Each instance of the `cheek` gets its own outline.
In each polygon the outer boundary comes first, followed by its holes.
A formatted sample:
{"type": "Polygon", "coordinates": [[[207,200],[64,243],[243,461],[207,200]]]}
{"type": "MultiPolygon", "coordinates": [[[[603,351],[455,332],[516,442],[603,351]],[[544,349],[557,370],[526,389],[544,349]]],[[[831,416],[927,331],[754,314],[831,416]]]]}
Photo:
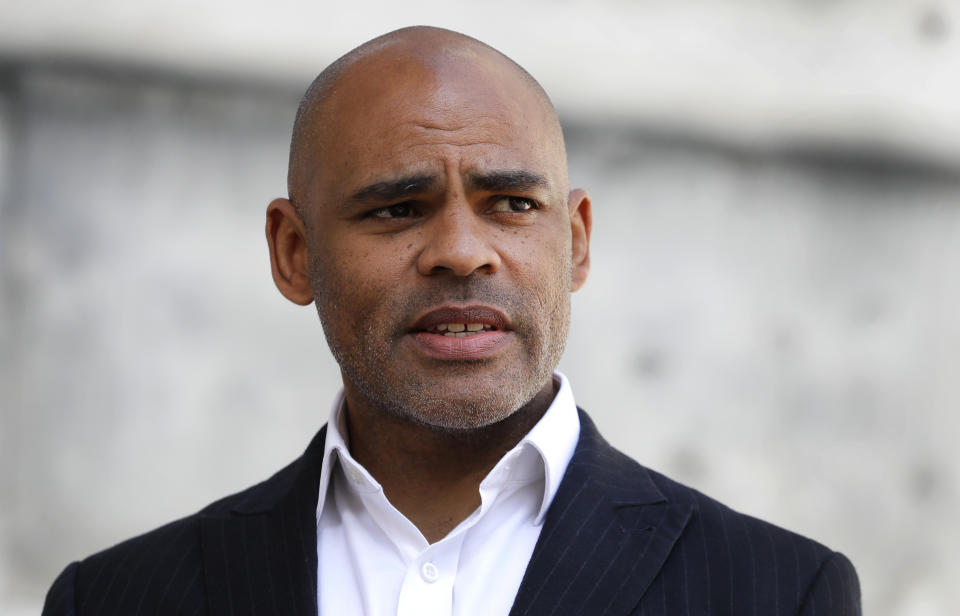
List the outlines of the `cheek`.
{"type": "MultiPolygon", "coordinates": [[[[324,280],[332,284],[342,285],[347,282],[353,281],[352,286],[363,283],[376,273],[378,266],[375,262],[376,253],[368,246],[361,242],[353,241],[348,241],[349,235],[332,231],[319,238],[314,245],[314,260],[324,280]]],[[[342,291],[347,292],[350,287],[344,287],[342,291]]]]}
{"type": "Polygon", "coordinates": [[[331,317],[335,316],[342,322],[356,323],[367,322],[388,308],[392,298],[396,298],[404,268],[404,259],[398,255],[396,250],[387,250],[382,246],[373,246],[332,241],[325,244],[326,249],[317,251],[312,261],[313,265],[311,275],[319,295],[326,296],[326,311],[331,317]]]}
{"type": "Polygon", "coordinates": [[[514,238],[511,262],[518,277],[524,285],[531,289],[537,289],[542,301],[547,301],[550,296],[568,293],[570,289],[571,265],[571,244],[568,237],[561,234],[558,229],[552,229],[547,233],[539,233],[535,235],[525,235],[514,238]]]}

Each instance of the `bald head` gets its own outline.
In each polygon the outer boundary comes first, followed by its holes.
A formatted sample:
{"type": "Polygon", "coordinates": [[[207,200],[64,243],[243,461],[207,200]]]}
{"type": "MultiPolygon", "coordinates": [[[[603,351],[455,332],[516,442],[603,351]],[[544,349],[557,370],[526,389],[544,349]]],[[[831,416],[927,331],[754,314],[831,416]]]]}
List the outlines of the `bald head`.
{"type": "Polygon", "coordinates": [[[471,37],[445,29],[423,26],[415,26],[394,31],[371,40],[352,50],[329,65],[309,86],[297,111],[291,143],[288,176],[288,189],[291,200],[302,214],[307,192],[320,161],[327,149],[337,147],[334,136],[337,124],[349,121],[357,114],[389,113],[392,97],[435,92],[452,102],[458,93],[475,98],[479,90],[500,97],[503,105],[521,104],[527,108],[523,113],[542,126],[540,138],[562,157],[566,175],[563,136],[555,110],[548,96],[538,82],[518,64],[497,50],[471,37]]]}
{"type": "Polygon", "coordinates": [[[554,396],[552,373],[561,355],[569,324],[570,292],[582,286],[589,269],[590,201],[583,190],[570,191],[562,134],[554,109],[540,87],[526,72],[500,53],[469,37],[435,28],[409,28],[370,41],[335,62],[313,82],[298,112],[291,154],[289,199],[274,199],[268,207],[266,228],[274,279],[284,296],[299,304],[315,303],[330,349],[340,365],[352,422],[365,408],[373,431],[386,414],[405,422],[442,430],[472,430],[500,423],[524,407],[540,413],[554,396]],[[481,313],[496,321],[496,333],[427,332],[437,317],[470,324],[481,313]]]}

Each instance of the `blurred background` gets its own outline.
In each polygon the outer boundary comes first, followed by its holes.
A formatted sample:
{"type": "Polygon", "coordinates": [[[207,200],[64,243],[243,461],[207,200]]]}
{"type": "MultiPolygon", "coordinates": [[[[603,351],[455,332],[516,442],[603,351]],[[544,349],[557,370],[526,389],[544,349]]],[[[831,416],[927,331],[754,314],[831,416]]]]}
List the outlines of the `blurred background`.
{"type": "Polygon", "coordinates": [[[593,273],[575,299],[572,333],[563,364],[577,397],[609,439],[632,456],[739,509],[815,538],[849,555],[859,570],[867,615],[914,616],[959,614],[960,462],[960,3],[941,0],[662,0],[427,2],[269,3],[91,0],[85,2],[0,0],[0,614],[38,614],[45,590],[65,564],[267,477],[300,453],[325,418],[340,379],[313,310],[286,303],[272,285],[262,228],[265,205],[285,192],[286,154],[295,107],[307,84],[327,63],[366,39],[401,26],[423,23],[457,29],[492,44],[526,67],[553,97],[565,126],[573,184],[589,188],[594,200],[593,273]]]}

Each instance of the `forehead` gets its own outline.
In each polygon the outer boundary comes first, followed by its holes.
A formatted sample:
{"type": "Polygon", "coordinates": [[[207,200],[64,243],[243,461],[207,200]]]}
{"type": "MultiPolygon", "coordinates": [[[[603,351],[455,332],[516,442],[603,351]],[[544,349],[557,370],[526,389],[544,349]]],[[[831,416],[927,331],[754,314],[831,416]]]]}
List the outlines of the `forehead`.
{"type": "Polygon", "coordinates": [[[499,58],[464,50],[427,57],[382,54],[358,60],[341,76],[323,107],[316,135],[313,175],[326,194],[338,193],[388,174],[419,172],[439,173],[445,168],[454,168],[463,173],[493,169],[524,169],[538,173],[560,186],[566,174],[562,140],[551,108],[516,69],[499,58]]]}

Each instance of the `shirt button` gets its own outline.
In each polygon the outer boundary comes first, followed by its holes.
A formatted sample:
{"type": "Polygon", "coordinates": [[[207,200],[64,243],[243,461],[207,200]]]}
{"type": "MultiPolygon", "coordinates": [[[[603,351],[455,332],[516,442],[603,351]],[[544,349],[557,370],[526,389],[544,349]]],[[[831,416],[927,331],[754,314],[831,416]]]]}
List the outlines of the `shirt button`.
{"type": "Polygon", "coordinates": [[[424,580],[429,583],[433,583],[437,581],[439,577],[439,569],[431,562],[426,562],[421,567],[421,575],[424,580]]]}
{"type": "Polygon", "coordinates": [[[348,472],[348,475],[351,481],[356,484],[359,485],[363,484],[364,482],[363,476],[355,469],[351,468],[348,472]]]}

